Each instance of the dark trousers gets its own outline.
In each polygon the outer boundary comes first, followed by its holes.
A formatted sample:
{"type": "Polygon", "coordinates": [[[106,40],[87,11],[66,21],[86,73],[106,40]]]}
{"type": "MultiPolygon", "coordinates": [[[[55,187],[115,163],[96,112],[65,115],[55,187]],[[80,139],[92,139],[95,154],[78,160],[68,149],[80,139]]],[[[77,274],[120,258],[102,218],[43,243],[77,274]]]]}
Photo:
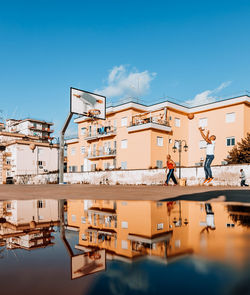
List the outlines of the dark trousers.
{"type": "Polygon", "coordinates": [[[241,186],[250,186],[244,182],[247,180],[241,180],[241,186]]]}
{"type": "Polygon", "coordinates": [[[205,178],[208,179],[208,178],[212,178],[212,174],[211,167],[210,167],[212,162],[214,158],[214,155],[207,155],[206,158],[204,166],[205,174],[205,178]]]}
{"type": "Polygon", "coordinates": [[[174,169],[169,169],[169,171],[167,175],[167,178],[165,182],[167,184],[168,184],[170,179],[171,177],[173,181],[176,185],[177,183],[177,181],[174,175],[174,169]]]}

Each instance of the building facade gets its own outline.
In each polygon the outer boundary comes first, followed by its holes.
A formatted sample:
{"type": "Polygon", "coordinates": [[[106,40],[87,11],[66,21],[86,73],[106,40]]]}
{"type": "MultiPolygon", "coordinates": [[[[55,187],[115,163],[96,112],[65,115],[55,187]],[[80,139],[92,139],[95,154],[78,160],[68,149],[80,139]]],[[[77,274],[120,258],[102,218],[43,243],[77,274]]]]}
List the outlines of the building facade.
{"type": "Polygon", "coordinates": [[[59,226],[60,222],[59,217],[58,200],[16,200],[14,201],[0,201],[0,217],[2,221],[0,225],[0,245],[6,247],[6,249],[19,249],[32,250],[53,245],[54,236],[52,235],[54,231],[54,226],[59,226]]]}
{"type": "Polygon", "coordinates": [[[40,140],[45,141],[52,139],[51,134],[54,130],[50,129],[53,124],[54,123],[49,122],[32,119],[28,118],[23,120],[7,119],[6,122],[5,128],[6,132],[15,133],[19,133],[24,134],[28,136],[35,136],[39,138],[40,140]]]}
{"type": "Polygon", "coordinates": [[[173,259],[186,255],[193,254],[211,258],[220,261],[228,258],[239,264],[243,264],[248,254],[247,245],[247,240],[243,238],[245,234],[249,233],[248,227],[250,213],[246,206],[218,203],[192,202],[183,201],[171,202],[106,200],[68,200],[68,208],[67,213],[68,225],[79,230],[79,236],[78,245],[85,249],[106,249],[107,258],[126,261],[130,261],[142,256],[149,256],[154,259],[165,260],[169,262],[173,259]],[[228,243],[230,243],[230,250],[234,255],[228,255],[228,243]]]}
{"type": "Polygon", "coordinates": [[[44,121],[40,121],[31,119],[23,120],[12,120],[6,120],[6,123],[0,132],[0,184],[14,182],[15,177],[19,175],[33,175],[53,172],[58,170],[58,144],[52,144],[52,137],[49,135],[54,131],[49,128],[54,123],[48,123],[44,121]],[[36,129],[34,129],[34,124],[36,124],[36,129]],[[38,134],[36,130],[40,130],[38,134]]]}
{"type": "Polygon", "coordinates": [[[68,141],[67,146],[68,172],[78,172],[111,169],[145,169],[165,167],[166,155],[170,153],[177,166],[181,160],[181,166],[201,166],[206,156],[206,144],[197,128],[202,127],[217,137],[216,142],[214,165],[226,164],[225,160],[229,150],[250,132],[250,96],[241,96],[235,98],[190,108],[167,101],[162,103],[148,106],[132,102],[106,109],[106,121],[94,120],[84,117],[77,118],[74,122],[78,124],[78,138],[68,141]],[[178,151],[180,139],[182,142],[182,146],[187,145],[188,149],[180,154],[178,151]],[[177,153],[173,152],[173,146],[177,147],[177,153]]]}

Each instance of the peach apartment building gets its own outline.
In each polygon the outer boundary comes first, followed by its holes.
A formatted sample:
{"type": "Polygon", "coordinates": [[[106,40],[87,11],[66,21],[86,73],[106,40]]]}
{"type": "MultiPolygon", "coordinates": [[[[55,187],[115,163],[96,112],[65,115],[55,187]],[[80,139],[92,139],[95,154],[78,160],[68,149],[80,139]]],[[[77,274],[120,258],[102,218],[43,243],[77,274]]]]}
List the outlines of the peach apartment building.
{"type": "Polygon", "coordinates": [[[216,143],[214,165],[226,164],[225,160],[229,150],[250,132],[250,97],[245,95],[229,99],[190,108],[168,101],[148,106],[133,102],[107,108],[106,113],[106,120],[94,120],[84,117],[77,118],[74,122],[78,124],[78,138],[67,141],[68,172],[74,172],[89,171],[119,168],[124,169],[145,169],[157,167],[161,168],[165,166],[166,155],[169,153],[178,165],[179,159],[179,153],[173,153],[173,146],[178,147],[178,141],[182,140],[182,147],[186,143],[188,150],[181,153],[181,166],[200,166],[205,159],[205,144],[197,127],[201,126],[217,136],[216,143]]]}
{"type": "Polygon", "coordinates": [[[216,260],[232,260],[237,264],[243,264],[248,254],[248,241],[245,236],[249,233],[249,221],[250,213],[249,206],[245,206],[234,204],[194,202],[181,201],[175,202],[133,201],[82,200],[69,200],[67,213],[68,225],[79,229],[79,241],[78,247],[85,250],[92,249],[105,249],[109,259],[132,260],[142,256],[147,256],[152,258],[171,261],[172,258],[190,254],[196,254],[216,260]]]}

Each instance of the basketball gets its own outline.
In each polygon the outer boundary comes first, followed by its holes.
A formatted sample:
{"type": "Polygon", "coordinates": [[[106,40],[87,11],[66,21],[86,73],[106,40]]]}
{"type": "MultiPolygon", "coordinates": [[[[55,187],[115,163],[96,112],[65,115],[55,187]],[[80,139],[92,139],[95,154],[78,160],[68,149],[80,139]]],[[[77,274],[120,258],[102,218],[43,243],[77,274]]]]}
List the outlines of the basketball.
{"type": "Polygon", "coordinates": [[[188,119],[191,120],[194,118],[194,114],[193,113],[189,113],[191,114],[188,114],[188,119]]]}

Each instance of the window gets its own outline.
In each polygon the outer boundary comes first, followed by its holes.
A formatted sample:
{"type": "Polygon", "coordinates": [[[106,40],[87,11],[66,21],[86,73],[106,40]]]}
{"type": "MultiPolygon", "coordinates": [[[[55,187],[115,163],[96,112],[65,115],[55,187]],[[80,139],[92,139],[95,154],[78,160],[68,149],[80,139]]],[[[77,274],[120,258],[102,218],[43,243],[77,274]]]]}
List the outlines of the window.
{"type": "Polygon", "coordinates": [[[157,136],[157,146],[163,146],[163,137],[161,137],[157,136]]]}
{"type": "Polygon", "coordinates": [[[81,146],[81,154],[85,154],[86,148],[85,150],[85,146],[81,146]]]}
{"type": "Polygon", "coordinates": [[[77,172],[77,166],[69,166],[69,172],[77,172]]]}
{"type": "Polygon", "coordinates": [[[123,162],[121,162],[121,169],[127,169],[127,162],[125,161],[123,162]]]}
{"type": "Polygon", "coordinates": [[[199,145],[200,149],[203,149],[207,147],[207,142],[204,140],[200,140],[199,145]]]}
{"type": "Polygon", "coordinates": [[[84,172],[84,165],[81,165],[81,172],[84,172]]]}
{"type": "Polygon", "coordinates": [[[122,240],[121,243],[122,250],[123,249],[128,249],[128,242],[126,240],[122,240]]]}
{"type": "Polygon", "coordinates": [[[175,125],[176,127],[180,127],[181,123],[179,118],[175,118],[175,125]]]}
{"type": "Polygon", "coordinates": [[[175,141],[174,146],[178,149],[179,149],[179,145],[180,145],[179,141],[175,141]]]}
{"type": "Polygon", "coordinates": [[[156,163],[157,168],[163,168],[163,162],[161,160],[157,160],[156,163]]]}
{"type": "Polygon", "coordinates": [[[72,222],[76,222],[76,215],[72,215],[71,218],[72,222]]]}
{"type": "Polygon", "coordinates": [[[37,165],[42,166],[43,165],[43,161],[37,161],[37,165]]]}
{"type": "Polygon", "coordinates": [[[86,224],[86,217],[81,216],[83,217],[81,217],[81,222],[82,224],[86,224]]]}
{"type": "Polygon", "coordinates": [[[45,208],[45,200],[38,200],[37,203],[37,208],[45,208]]]}
{"type": "Polygon", "coordinates": [[[128,227],[128,222],[124,221],[121,222],[121,226],[123,229],[127,229],[128,227]]]}
{"type": "Polygon", "coordinates": [[[76,148],[71,148],[71,155],[75,155],[76,153],[76,148]]]}
{"type": "Polygon", "coordinates": [[[81,237],[82,240],[86,241],[87,239],[85,234],[82,234],[81,237]]]}
{"type": "Polygon", "coordinates": [[[109,169],[110,167],[110,163],[108,162],[104,162],[104,169],[109,169]]]}
{"type": "Polygon", "coordinates": [[[81,135],[86,135],[86,128],[84,127],[82,128],[81,129],[81,135]]]}
{"type": "Polygon", "coordinates": [[[163,223],[159,223],[158,225],[157,223],[157,230],[162,230],[163,228],[163,223]]]}
{"type": "Polygon", "coordinates": [[[202,127],[203,128],[207,126],[207,118],[202,118],[200,119],[199,120],[199,127],[202,127]]]}
{"type": "Polygon", "coordinates": [[[227,113],[226,116],[226,123],[231,123],[235,121],[235,112],[231,112],[233,113],[227,113]]]}
{"type": "Polygon", "coordinates": [[[226,145],[229,146],[234,146],[235,144],[235,137],[228,137],[230,138],[226,138],[226,145]]]}
{"type": "Polygon", "coordinates": [[[115,132],[117,129],[117,123],[115,119],[113,122],[113,128],[115,132]]]}
{"type": "Polygon", "coordinates": [[[126,149],[127,147],[127,139],[125,139],[121,141],[121,147],[122,149],[126,149]]]}
{"type": "Polygon", "coordinates": [[[127,126],[127,117],[123,117],[121,120],[121,125],[122,127],[127,126]]]}

